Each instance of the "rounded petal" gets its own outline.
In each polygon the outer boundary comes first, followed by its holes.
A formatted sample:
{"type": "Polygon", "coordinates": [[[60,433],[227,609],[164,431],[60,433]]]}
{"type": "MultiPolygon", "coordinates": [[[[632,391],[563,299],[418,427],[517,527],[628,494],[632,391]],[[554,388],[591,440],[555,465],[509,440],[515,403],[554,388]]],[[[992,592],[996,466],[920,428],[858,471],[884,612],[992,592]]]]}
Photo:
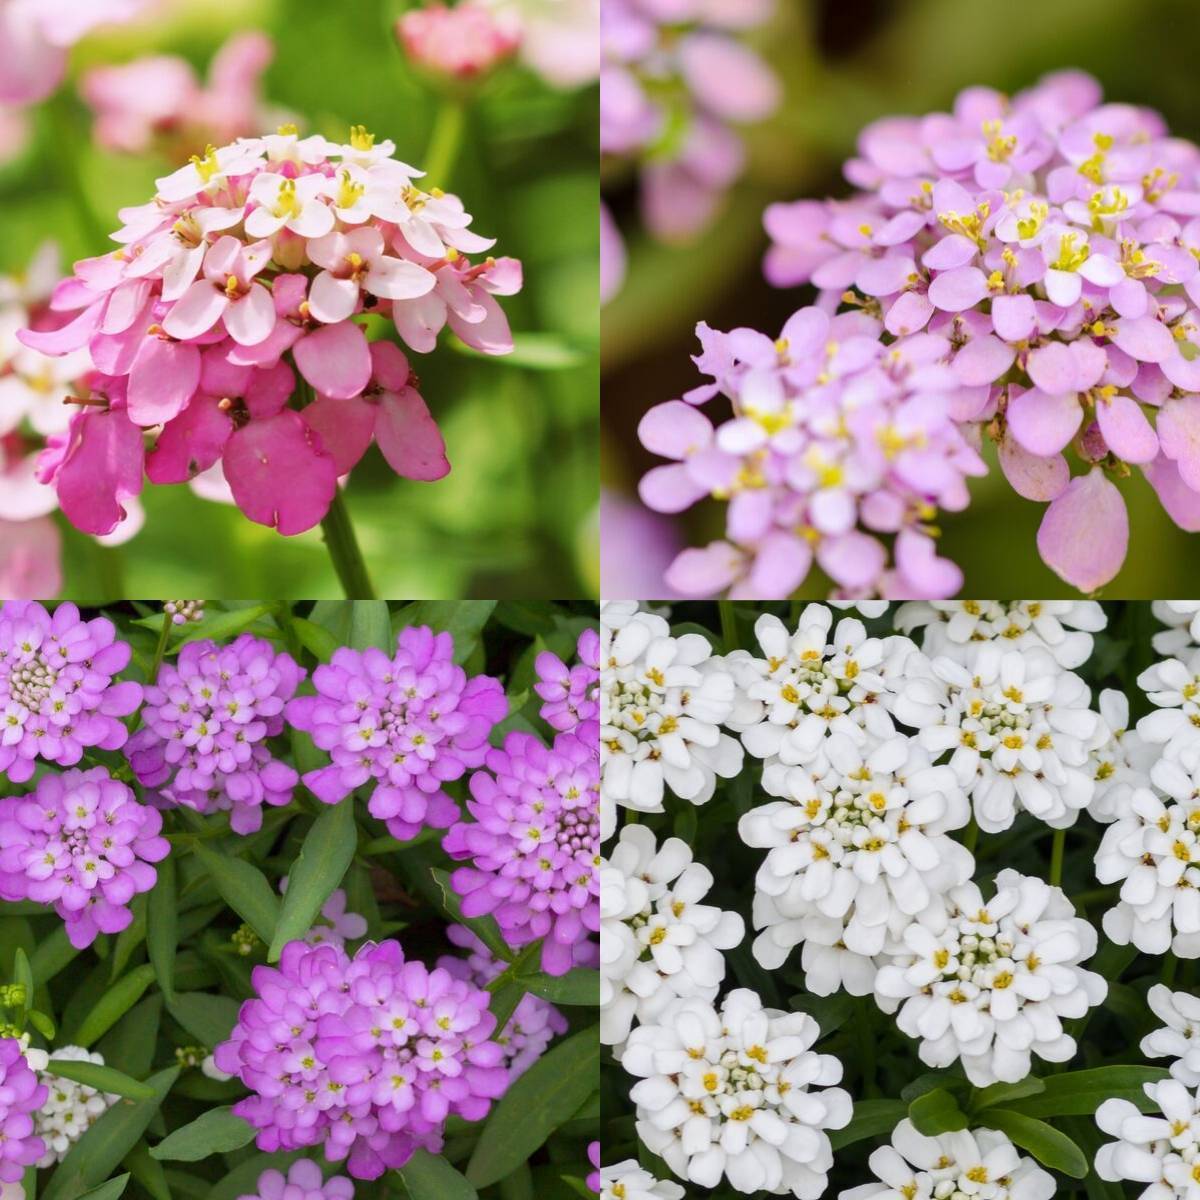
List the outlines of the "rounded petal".
{"type": "Polygon", "coordinates": [[[200,349],[195,345],[148,336],[141,344],[131,366],[128,385],[128,419],[141,426],[150,427],[174,418],[192,398],[200,381],[202,362],[200,349]]]}
{"type": "Polygon", "coordinates": [[[384,457],[397,473],[408,478],[430,481],[442,478],[450,469],[442,436],[423,399],[413,388],[407,387],[398,393],[385,392],[381,395],[375,429],[376,441],[384,457]]]}
{"type": "Polygon", "coordinates": [[[293,354],[296,365],[306,380],[322,395],[337,399],[347,399],[361,394],[370,380],[371,358],[368,344],[362,330],[354,322],[347,321],[314,330],[294,345],[293,354]]]}
{"type": "Polygon", "coordinates": [[[1085,475],[1076,477],[1048,507],[1038,531],[1037,544],[1042,558],[1060,577],[1085,592],[1091,592],[1110,582],[1120,570],[1126,554],[1129,532],[1127,509],[1120,492],[1099,467],[1095,467],[1085,475]]]}

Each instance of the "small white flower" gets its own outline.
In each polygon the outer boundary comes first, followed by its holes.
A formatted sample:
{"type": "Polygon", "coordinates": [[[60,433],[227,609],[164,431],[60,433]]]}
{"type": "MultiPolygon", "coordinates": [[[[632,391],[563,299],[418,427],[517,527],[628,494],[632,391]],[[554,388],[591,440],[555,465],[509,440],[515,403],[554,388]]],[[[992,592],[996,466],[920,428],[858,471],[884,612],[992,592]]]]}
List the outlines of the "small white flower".
{"type": "Polygon", "coordinates": [[[1153,648],[1160,653],[1169,656],[1178,656],[1194,650],[1200,642],[1200,601],[1176,601],[1156,600],[1151,603],[1152,614],[1168,628],[1152,637],[1153,648]]]}
{"type": "MultiPolygon", "coordinates": [[[[969,851],[946,836],[948,831],[966,826],[971,813],[967,798],[949,766],[932,766],[928,755],[915,741],[897,734],[875,745],[860,746],[839,733],[826,739],[824,772],[818,775],[798,766],[787,769],[782,778],[785,799],[752,809],[739,820],[739,833],[745,844],[770,851],[756,875],[755,925],[791,923],[813,913],[835,920],[842,926],[840,939],[852,953],[867,959],[882,952],[889,927],[897,913],[912,917],[945,891],[969,879],[975,865],[969,851]]],[[[779,967],[786,940],[774,937],[755,941],[755,955],[764,967],[779,967]]]]}
{"type": "Polygon", "coordinates": [[[1162,753],[1169,758],[1176,758],[1185,753],[1200,754],[1200,648],[1191,647],[1182,658],[1172,658],[1156,664],[1141,673],[1136,681],[1159,710],[1142,717],[1138,724],[1139,735],[1148,743],[1162,747],[1162,753]]]}
{"type": "MultiPolygon", "coordinates": [[[[27,1060],[49,1092],[46,1101],[34,1116],[35,1133],[45,1142],[45,1153],[37,1164],[40,1168],[50,1166],[64,1159],[71,1147],[106,1110],[118,1101],[118,1095],[99,1093],[89,1086],[55,1075],[47,1068],[52,1055],[40,1050],[26,1050],[27,1060]]],[[[104,1056],[77,1046],[55,1047],[52,1058],[104,1065],[104,1056]]]]}
{"type": "Polygon", "coordinates": [[[830,606],[841,611],[853,609],[868,619],[881,617],[888,611],[891,601],[883,600],[857,600],[853,601],[841,600],[829,600],[830,606]]]}
{"type": "Polygon", "coordinates": [[[1193,1200],[1200,1188],[1200,1100],[1177,1079],[1142,1085],[1146,1094],[1162,1115],[1144,1114],[1129,1100],[1114,1097],[1103,1102],[1096,1112],[1096,1122],[1101,1130],[1117,1139],[1100,1147],[1096,1154],[1095,1171],[1102,1179],[1114,1182],[1125,1180],[1148,1185],[1139,1195],[1146,1200],[1168,1200],[1172,1196],[1193,1200]]]}
{"type": "Polygon", "coordinates": [[[1056,1192],[1055,1178],[1029,1158],[1021,1156],[1005,1133],[985,1128],[944,1133],[934,1138],[920,1134],[906,1117],[894,1128],[891,1143],[872,1152],[868,1164],[880,1181],[840,1192],[840,1200],[927,1200],[966,1197],[984,1200],[1049,1200],[1056,1192]]]}
{"type": "Polygon", "coordinates": [[[200,1067],[202,1074],[211,1079],[223,1082],[234,1077],[226,1073],[216,1066],[214,1055],[208,1054],[201,1062],[200,1067]]]}
{"type": "Polygon", "coordinates": [[[601,1200],[684,1200],[685,1192],[680,1185],[672,1181],[659,1181],[634,1160],[630,1159],[601,1168],[601,1200]]]}
{"type": "Polygon", "coordinates": [[[1091,691],[1078,676],[1060,667],[1046,650],[1006,651],[994,643],[982,643],[964,664],[941,655],[923,665],[913,659],[905,691],[896,707],[897,718],[919,727],[921,744],[935,756],[951,751],[950,766],[971,796],[978,825],[986,832],[999,832],[1010,827],[1021,807],[1055,828],[1069,827],[1092,798],[1095,784],[1087,768],[1089,749],[1099,725],[1100,716],[1089,708],[1091,691]]]}
{"type": "Polygon", "coordinates": [[[1131,943],[1145,953],[1162,954],[1171,949],[1180,957],[1200,958],[1200,802],[1197,798],[1197,776],[1184,769],[1182,762],[1164,758],[1151,767],[1149,781],[1153,786],[1136,788],[1130,795],[1126,812],[1106,830],[1095,857],[1095,875],[1102,885],[1121,881],[1120,902],[1103,916],[1103,929],[1109,938],[1122,945],[1131,943]]]}
{"type": "Polygon", "coordinates": [[[842,1128],[851,1120],[851,1098],[844,1089],[828,1086],[840,1082],[843,1067],[837,1059],[811,1050],[820,1030],[809,1015],[764,1009],[760,997],[748,989],[736,989],[726,996],[719,1011],[698,998],[676,1000],[657,1022],[634,1028],[621,1060],[625,1069],[640,1079],[630,1091],[637,1108],[637,1132],[645,1146],[663,1158],[677,1176],[704,1187],[716,1187],[724,1177],[740,1193],[764,1191],[815,1200],[825,1191],[833,1156],[826,1130],[842,1128]]]}
{"type": "Polygon", "coordinates": [[[899,607],[895,620],[896,629],[910,635],[914,629],[924,628],[922,648],[928,656],[944,655],[963,662],[973,646],[986,642],[996,642],[1010,649],[1023,650],[1036,646],[1047,650],[1062,667],[1073,669],[1087,661],[1093,650],[1092,633],[1105,628],[1106,616],[1100,605],[1093,601],[964,601],[907,602],[899,607]]]}
{"type": "Polygon", "coordinates": [[[1129,701],[1124,693],[1107,688],[1099,696],[1100,719],[1089,750],[1088,769],[1094,783],[1093,796],[1087,808],[1091,816],[1102,823],[1111,823],[1128,813],[1133,790],[1144,784],[1152,765],[1158,756],[1157,750],[1144,742],[1137,730],[1129,728],[1129,701]]]}
{"type": "Polygon", "coordinates": [[[726,973],[722,952],[739,944],[744,936],[744,922],[738,914],[700,903],[713,885],[713,876],[705,866],[693,862],[691,850],[680,838],[668,838],[659,849],[652,832],[643,825],[626,825],[608,861],[601,865],[601,1042],[617,1046],[627,1038],[633,1021],[654,1021],[675,997],[697,996],[712,1002],[726,973]]]}
{"type": "Polygon", "coordinates": [[[601,810],[602,838],[610,836],[616,825],[615,805],[622,805],[643,812],[661,812],[665,789],[695,804],[704,804],[713,794],[716,776],[731,778],[742,769],[742,747],[720,728],[733,710],[735,686],[721,659],[713,658],[710,642],[696,633],[674,638],[666,621],[627,604],[601,605],[601,810]]]}
{"type": "Polygon", "coordinates": [[[1186,992],[1173,992],[1164,984],[1157,984],[1150,988],[1147,998],[1150,1008],[1167,1025],[1146,1036],[1140,1046],[1142,1054],[1151,1058],[1171,1058],[1170,1071],[1173,1077],[1191,1089],[1200,1086],[1200,999],[1186,992]]]}
{"type": "Polygon", "coordinates": [[[1007,868],[996,877],[996,894],[986,903],[973,881],[948,892],[943,912],[933,905],[905,928],[891,962],[879,969],[875,983],[876,1000],[885,1011],[896,1012],[899,1029],[920,1040],[919,1058],[930,1067],[941,1068],[961,1059],[967,1078],[976,1086],[1019,1081],[1030,1073],[1033,1053],[1052,1062],[1068,1061],[1075,1053],[1075,1041],[1062,1030],[1062,1019],[1079,1017],[1103,1000],[1108,987],[1102,977],[1078,965],[1096,951],[1095,929],[1074,914],[1073,905],[1060,889],[1007,868]]]}

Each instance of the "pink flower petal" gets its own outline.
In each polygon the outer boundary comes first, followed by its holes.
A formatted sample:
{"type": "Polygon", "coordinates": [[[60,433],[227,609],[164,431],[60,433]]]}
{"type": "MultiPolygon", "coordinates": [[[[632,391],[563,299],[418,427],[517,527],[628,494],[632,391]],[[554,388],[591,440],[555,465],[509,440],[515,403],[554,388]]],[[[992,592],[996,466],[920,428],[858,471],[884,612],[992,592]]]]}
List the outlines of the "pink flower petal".
{"type": "Polygon", "coordinates": [[[996,334],[1006,341],[1015,342],[1024,340],[1032,334],[1036,321],[1036,308],[1032,297],[1024,292],[1016,295],[997,295],[992,302],[991,313],[996,334]]]}
{"type": "Polygon", "coordinates": [[[1034,384],[1044,392],[1056,396],[1077,392],[1075,361],[1068,346],[1060,342],[1051,342],[1032,351],[1028,357],[1027,370],[1034,384]]]}
{"type": "Polygon", "coordinates": [[[915,265],[911,257],[903,254],[888,254],[881,258],[868,258],[860,268],[856,277],[856,284],[859,290],[870,296],[885,296],[897,293],[904,287],[915,270],[915,265]]]}
{"type": "Polygon", "coordinates": [[[913,291],[901,294],[888,310],[885,320],[886,329],[895,336],[900,337],[920,331],[927,325],[934,311],[933,306],[925,294],[913,291]]]}
{"type": "Polygon", "coordinates": [[[1158,363],[1166,362],[1177,354],[1178,350],[1170,331],[1160,322],[1150,315],[1132,319],[1123,318],[1119,320],[1114,338],[1116,345],[1138,361],[1158,363]]]}
{"type": "Polygon", "coordinates": [[[199,384],[202,364],[200,348],[195,345],[147,335],[139,349],[131,367],[128,385],[128,416],[135,424],[148,427],[170,420],[180,412],[192,397],[199,384]]]}
{"type": "Polygon", "coordinates": [[[638,436],[642,444],[653,453],[666,458],[680,460],[712,443],[713,427],[708,418],[692,406],[682,401],[674,400],[650,408],[643,416],[638,426],[638,436]]]}
{"type": "Polygon", "coordinates": [[[1081,424],[1083,411],[1075,394],[1054,396],[1033,388],[1010,399],[1007,411],[1008,426],[1016,440],[1035,457],[1046,457],[1058,453],[1069,443],[1081,424]]]}
{"type": "Polygon", "coordinates": [[[230,304],[229,295],[205,279],[201,279],[192,284],[166,315],[162,323],[165,331],[173,338],[188,340],[205,333],[214,327],[230,304]]]}
{"type": "Polygon", "coordinates": [[[1178,399],[1168,400],[1159,411],[1157,419],[1157,428],[1163,454],[1175,463],[1183,483],[1193,490],[1200,491],[1200,396],[1188,396],[1178,399]]]}
{"type": "Polygon", "coordinates": [[[99,324],[106,300],[101,299],[83,310],[67,324],[55,330],[37,331],[22,329],[17,331],[17,339],[25,346],[51,356],[59,356],[81,348],[86,345],[99,324]]]}
{"type": "Polygon", "coordinates": [[[741,574],[744,562],[741,552],[727,542],[719,541],[702,548],[688,548],[680,553],[665,573],[664,581],[671,590],[682,596],[701,598],[718,594],[727,590],[741,574]]]}
{"type": "Polygon", "coordinates": [[[1108,447],[1119,457],[1129,463],[1148,463],[1156,457],[1159,447],[1158,437],[1139,404],[1128,396],[1119,393],[1109,399],[1099,399],[1096,405],[1096,418],[1108,447]]]}
{"type": "Polygon", "coordinates": [[[230,437],[223,456],[223,470],[237,505],[249,519],[277,528],[281,534],[292,535],[314,527],[325,516],[337,485],[337,473],[333,458],[321,446],[319,437],[294,410],[285,410],[263,421],[251,421],[230,437]]]}
{"type": "Polygon", "coordinates": [[[184,482],[210,467],[219,460],[222,450],[232,431],[233,423],[228,413],[219,407],[219,400],[211,396],[200,395],[194,398],[178,416],[166,424],[155,445],[146,457],[146,473],[152,482],[163,484],[184,482]]]}
{"type": "Polygon", "coordinates": [[[922,599],[942,599],[952,596],[962,588],[963,578],[960,568],[950,560],[937,556],[935,540],[910,529],[904,529],[897,535],[894,552],[903,598],[922,599]]]}
{"type": "Polygon", "coordinates": [[[274,303],[270,292],[259,284],[254,284],[245,295],[230,305],[224,315],[225,328],[234,342],[244,346],[253,346],[263,343],[273,331],[277,320],[274,303]]]}
{"type": "Polygon", "coordinates": [[[72,419],[67,455],[54,480],[61,508],[73,525],[87,533],[102,535],[112,532],[126,515],[124,503],[139,493],[142,486],[143,454],[143,433],[122,410],[100,412],[85,412],[72,419]]]}
{"type": "Polygon", "coordinates": [[[399,475],[416,480],[432,481],[444,477],[450,470],[441,433],[424,400],[412,387],[406,387],[400,393],[385,392],[381,395],[375,429],[376,442],[385,459],[399,475]]]}
{"type": "Polygon", "coordinates": [[[951,234],[940,239],[922,258],[922,263],[928,270],[946,271],[967,265],[974,259],[978,251],[976,243],[970,239],[960,234],[951,234]]]}
{"type": "Polygon", "coordinates": [[[452,330],[464,343],[489,355],[503,355],[512,352],[513,342],[507,317],[497,302],[481,289],[475,289],[475,298],[489,311],[483,322],[467,323],[451,311],[446,318],[452,330]]]}
{"type": "Polygon", "coordinates": [[[851,531],[840,536],[824,539],[817,547],[817,560],[822,570],[841,587],[854,592],[872,588],[877,582],[886,562],[886,551],[877,539],[859,531],[851,531]]]}
{"type": "Polygon", "coordinates": [[[965,386],[977,386],[991,383],[1004,375],[1014,361],[1016,354],[1015,348],[995,337],[987,335],[973,337],[955,356],[952,364],[955,375],[965,386]]]}
{"type": "Polygon", "coordinates": [[[301,410],[304,421],[319,434],[322,445],[334,459],[338,476],[345,475],[357,464],[370,445],[375,429],[377,411],[375,406],[360,398],[341,400],[321,398],[301,410]]]}
{"type": "Polygon", "coordinates": [[[361,393],[370,381],[371,359],[368,344],[362,330],[351,321],[324,326],[309,333],[293,346],[293,355],[297,366],[304,378],[322,395],[337,399],[348,399],[361,393]]]}
{"type": "Polygon", "coordinates": [[[1043,457],[1033,456],[1013,438],[1007,435],[1000,443],[998,450],[999,463],[1006,478],[1020,496],[1030,500],[1045,502],[1055,499],[1069,484],[1070,474],[1066,459],[1060,454],[1043,457]]]}
{"type": "Polygon", "coordinates": [[[1120,492],[1097,466],[1086,474],[1073,479],[1064,492],[1049,505],[1038,530],[1037,545],[1043,560],[1062,578],[1084,592],[1090,593],[1107,584],[1117,575],[1125,559],[1129,535],[1128,514],[1120,492]]]}
{"type": "Polygon", "coordinates": [[[929,286],[929,301],[938,309],[951,312],[964,311],[973,307],[988,296],[987,278],[977,267],[961,267],[938,275],[929,286]]]}
{"type": "Polygon", "coordinates": [[[1070,272],[1053,269],[1048,269],[1044,279],[1047,296],[1052,303],[1064,308],[1069,308],[1079,300],[1082,293],[1082,278],[1075,272],[1070,272]]]}
{"type": "Polygon", "coordinates": [[[312,316],[318,321],[328,324],[335,324],[348,318],[354,313],[358,305],[360,288],[353,279],[341,279],[324,270],[313,282],[309,299],[309,309],[312,316]]]}
{"type": "Polygon", "coordinates": [[[363,281],[367,290],[380,297],[397,300],[412,299],[426,294],[433,289],[437,281],[433,273],[416,264],[399,258],[382,256],[373,262],[363,281]]]}
{"type": "Polygon", "coordinates": [[[1200,492],[1190,488],[1182,479],[1175,463],[1160,454],[1157,459],[1143,467],[1143,471],[1157,494],[1164,509],[1178,527],[1189,532],[1200,532],[1200,492]]]}
{"type": "Polygon", "coordinates": [[[653,468],[644,475],[639,483],[638,490],[641,500],[648,508],[661,513],[676,513],[684,511],[709,493],[707,488],[696,481],[683,464],[673,463],[653,468]]]}
{"type": "Polygon", "coordinates": [[[734,598],[781,599],[788,597],[802,585],[811,567],[813,559],[812,547],[807,541],[782,531],[775,531],[764,538],[758,547],[754,561],[746,578],[732,587],[731,594],[734,598]]]}

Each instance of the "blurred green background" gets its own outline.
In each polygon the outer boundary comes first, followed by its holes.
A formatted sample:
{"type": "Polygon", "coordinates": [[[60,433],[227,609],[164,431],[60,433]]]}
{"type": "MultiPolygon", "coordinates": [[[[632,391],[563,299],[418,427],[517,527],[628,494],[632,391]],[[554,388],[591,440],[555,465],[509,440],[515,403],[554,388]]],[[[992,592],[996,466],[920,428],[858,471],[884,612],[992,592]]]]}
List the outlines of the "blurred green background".
{"type": "MultiPolygon", "coordinates": [[[[689,358],[698,350],[693,330],[700,319],[722,330],[744,325],[774,333],[795,309],[812,301],[812,289],[773,290],[761,276],[762,210],[774,200],[849,194],[840,170],[862,126],[881,115],[946,110],[959,89],[978,83],[1016,92],[1052,70],[1075,67],[1099,78],[1107,98],[1157,108],[1176,135],[1200,141],[1200,7],[1192,0],[1007,0],[999,4],[942,0],[777,0],[777,18],[753,40],[784,81],[785,99],[775,119],[748,131],[749,170],[713,225],[695,244],[666,248],[637,233],[633,185],[604,189],[630,245],[630,273],[623,290],[603,311],[603,391],[602,478],[605,488],[631,495],[641,474],[658,461],[637,444],[636,422],[649,406],[678,396],[701,380],[689,358]]],[[[1034,539],[1045,507],[1017,497],[992,459],[990,476],[972,482],[973,502],[965,514],[942,514],[943,550],[965,569],[964,595],[995,597],[1077,595],[1039,560],[1034,539]]],[[[1122,485],[1131,518],[1130,551],[1123,570],[1104,593],[1112,598],[1200,594],[1200,539],[1177,530],[1139,471],[1122,485]]],[[[724,507],[713,504],[693,509],[683,521],[686,544],[701,544],[722,533],[724,507]]],[[[804,594],[827,595],[828,584],[813,573],[804,594]]]]}
{"type": "MultiPolygon", "coordinates": [[[[507,67],[486,82],[469,109],[465,141],[446,184],[462,196],[479,232],[499,238],[496,252],[524,260],[525,291],[503,302],[520,346],[524,332],[527,367],[455,353],[446,334],[434,355],[413,357],[423,393],[445,436],[453,471],[435,485],[397,479],[373,448],[353,474],[346,500],[379,595],[578,597],[596,593],[597,417],[597,95],[594,87],[571,93],[553,91],[522,67],[507,67]]],[[[408,5],[398,0],[174,0],[161,19],[94,36],[74,49],[69,80],[36,114],[36,135],[27,153],[0,171],[0,272],[20,271],[44,238],[59,241],[65,263],[106,250],[119,206],[144,203],[172,164],[149,157],[116,157],[91,145],[89,113],[75,95],[74,82],[85,67],[159,53],[180,54],[204,73],[215,50],[235,29],[260,28],[275,40],[276,56],[263,85],[267,104],[293,113],[303,129],[344,141],[349,124],[360,123],[397,143],[397,158],[423,164],[440,98],[408,65],[392,37],[392,23],[408,5]]],[[[318,530],[288,539],[246,520],[237,509],[199,500],[186,486],[146,486],[147,524],[133,542],[109,551],[64,526],[66,595],[91,603],[129,595],[249,595],[323,597],[341,595],[318,530]]]]}

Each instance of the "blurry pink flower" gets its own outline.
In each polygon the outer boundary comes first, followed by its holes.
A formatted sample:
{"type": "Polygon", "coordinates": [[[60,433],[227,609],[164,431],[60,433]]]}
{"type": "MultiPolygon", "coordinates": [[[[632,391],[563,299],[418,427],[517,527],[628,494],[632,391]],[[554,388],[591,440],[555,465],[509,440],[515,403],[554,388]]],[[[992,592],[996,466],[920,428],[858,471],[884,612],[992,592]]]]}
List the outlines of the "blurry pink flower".
{"type": "Polygon", "coordinates": [[[463,79],[471,78],[485,73],[514,52],[521,39],[514,31],[501,25],[487,9],[475,4],[464,3],[453,7],[437,4],[406,11],[396,22],[397,36],[409,58],[417,65],[436,72],[463,79]]]}
{"type": "Polygon", "coordinates": [[[620,232],[607,206],[602,202],[600,208],[600,295],[601,303],[605,303],[621,289],[626,269],[626,257],[624,245],[620,232]]]}
{"type": "Polygon", "coordinates": [[[675,593],[663,584],[664,575],[681,548],[679,537],[671,523],[632,500],[610,489],[602,489],[600,507],[601,594],[609,599],[634,599],[652,596],[658,599],[674,598],[675,593]]]}
{"type": "Polygon", "coordinates": [[[590,83],[598,77],[600,70],[600,42],[601,0],[466,0],[467,4],[479,6],[490,12],[508,37],[518,41],[521,60],[553,87],[571,89],[590,83]]]}
{"type": "Polygon", "coordinates": [[[19,156],[29,143],[30,127],[28,118],[22,109],[0,104],[0,165],[6,164],[19,156]]]}
{"type": "Polygon", "coordinates": [[[51,519],[43,517],[19,522],[0,519],[0,594],[11,599],[48,599],[57,595],[62,588],[61,539],[58,529],[51,519]]]}

